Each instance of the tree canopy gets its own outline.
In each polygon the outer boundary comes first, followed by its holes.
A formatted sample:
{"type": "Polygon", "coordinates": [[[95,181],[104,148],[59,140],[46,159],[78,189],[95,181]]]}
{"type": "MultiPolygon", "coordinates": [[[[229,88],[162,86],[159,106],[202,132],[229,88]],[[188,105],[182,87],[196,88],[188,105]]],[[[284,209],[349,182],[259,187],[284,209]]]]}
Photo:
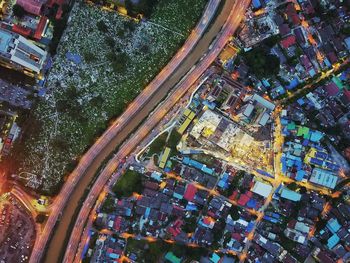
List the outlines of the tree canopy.
{"type": "Polygon", "coordinates": [[[14,15],[19,18],[22,18],[26,13],[25,9],[20,5],[19,4],[15,4],[12,9],[14,15]]]}
{"type": "Polygon", "coordinates": [[[137,4],[132,2],[131,0],[126,0],[125,3],[125,8],[127,9],[128,13],[128,15],[134,16],[140,13],[141,13],[146,17],[150,17],[154,8],[154,7],[158,2],[158,0],[140,0],[137,4]]]}
{"type": "Polygon", "coordinates": [[[279,73],[280,66],[280,62],[278,57],[272,54],[270,54],[269,50],[265,49],[261,47],[257,47],[247,52],[243,53],[243,57],[245,61],[250,68],[253,74],[255,74],[258,78],[269,77],[276,75],[279,73]]]}

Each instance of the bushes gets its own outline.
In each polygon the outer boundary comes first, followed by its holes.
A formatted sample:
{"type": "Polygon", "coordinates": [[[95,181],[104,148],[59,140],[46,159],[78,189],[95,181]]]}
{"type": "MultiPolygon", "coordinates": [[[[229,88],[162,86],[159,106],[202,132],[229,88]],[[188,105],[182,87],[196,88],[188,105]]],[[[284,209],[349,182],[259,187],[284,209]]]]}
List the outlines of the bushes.
{"type": "Polygon", "coordinates": [[[112,189],[118,198],[124,197],[128,197],[130,196],[135,192],[140,194],[141,193],[143,189],[142,180],[142,176],[140,173],[133,171],[129,170],[124,174],[122,176],[113,187],[112,189]]]}
{"type": "Polygon", "coordinates": [[[103,20],[99,20],[96,24],[97,27],[99,31],[104,32],[102,33],[106,33],[108,32],[108,28],[104,21],[103,20]]]}
{"type": "Polygon", "coordinates": [[[261,47],[258,47],[250,51],[243,53],[243,57],[247,64],[250,68],[253,74],[257,76],[259,78],[266,78],[277,75],[279,73],[280,67],[280,62],[278,57],[274,55],[270,54],[270,51],[261,47]]]}
{"type": "Polygon", "coordinates": [[[140,0],[138,4],[133,4],[131,0],[126,0],[125,3],[126,8],[128,12],[128,15],[132,16],[136,16],[139,13],[141,13],[145,15],[145,17],[150,17],[156,4],[158,3],[158,0],[140,0]]]}
{"type": "Polygon", "coordinates": [[[12,9],[13,13],[16,17],[21,18],[26,14],[26,12],[22,6],[17,4],[15,4],[12,9]]]}
{"type": "Polygon", "coordinates": [[[175,150],[176,150],[176,147],[179,142],[180,142],[181,138],[182,137],[180,133],[179,133],[174,129],[173,129],[168,140],[167,146],[172,149],[175,150]]]}
{"type": "Polygon", "coordinates": [[[152,156],[154,154],[160,153],[162,151],[166,144],[166,140],[168,135],[168,133],[166,132],[162,134],[150,145],[149,153],[148,151],[148,156],[152,156]]]}
{"type": "Polygon", "coordinates": [[[113,211],[115,208],[115,199],[109,195],[108,195],[103,204],[101,207],[101,211],[104,213],[108,213],[106,214],[113,212],[113,211]]]}

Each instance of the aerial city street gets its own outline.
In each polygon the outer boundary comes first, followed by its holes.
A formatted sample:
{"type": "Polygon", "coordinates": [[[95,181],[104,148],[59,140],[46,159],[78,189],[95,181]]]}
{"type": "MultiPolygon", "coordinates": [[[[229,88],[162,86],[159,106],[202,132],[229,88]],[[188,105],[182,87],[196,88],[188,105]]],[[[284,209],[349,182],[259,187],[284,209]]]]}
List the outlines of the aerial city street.
{"type": "Polygon", "coordinates": [[[0,263],[117,263],[191,263],[259,263],[343,263],[350,262],[350,0],[0,0],[0,263]]]}

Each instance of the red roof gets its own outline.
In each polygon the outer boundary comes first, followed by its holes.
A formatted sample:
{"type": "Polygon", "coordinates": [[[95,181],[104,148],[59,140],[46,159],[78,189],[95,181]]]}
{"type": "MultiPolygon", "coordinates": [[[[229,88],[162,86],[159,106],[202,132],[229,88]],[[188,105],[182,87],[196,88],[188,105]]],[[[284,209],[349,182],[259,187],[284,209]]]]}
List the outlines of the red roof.
{"type": "Polygon", "coordinates": [[[35,15],[40,15],[41,13],[41,9],[43,5],[43,4],[47,2],[47,0],[17,0],[16,4],[20,5],[28,12],[35,15]]]}
{"type": "Polygon", "coordinates": [[[333,82],[331,82],[325,86],[325,88],[329,96],[334,96],[338,94],[339,90],[339,89],[335,83],[333,82]]]}
{"type": "Polygon", "coordinates": [[[66,0],[49,0],[46,5],[51,8],[52,8],[54,4],[56,4],[60,6],[66,3],[66,0]]]}
{"type": "Polygon", "coordinates": [[[291,16],[292,22],[294,25],[299,25],[300,23],[300,19],[298,15],[296,14],[294,14],[291,16]]]}
{"type": "Polygon", "coordinates": [[[118,216],[115,220],[114,223],[113,228],[117,231],[119,231],[121,226],[122,217],[118,216]]]}
{"type": "Polygon", "coordinates": [[[283,48],[288,48],[296,43],[296,39],[295,35],[289,35],[289,36],[285,38],[280,42],[283,48]]]}
{"type": "Polygon", "coordinates": [[[327,54],[327,56],[331,63],[332,64],[336,63],[338,60],[338,59],[334,52],[331,52],[327,54]]]}
{"type": "Polygon", "coordinates": [[[215,213],[212,211],[208,211],[207,214],[212,217],[215,217],[215,213]]]}
{"type": "Polygon", "coordinates": [[[203,223],[207,225],[210,225],[212,221],[213,220],[209,217],[204,217],[203,219],[203,223]]]}
{"type": "Polygon", "coordinates": [[[232,233],[232,238],[238,241],[239,243],[242,239],[242,236],[238,233],[232,233]]]}
{"type": "Polygon", "coordinates": [[[44,16],[43,15],[40,19],[39,23],[36,29],[34,36],[35,39],[40,40],[42,38],[42,34],[46,25],[47,21],[47,18],[44,16]]]}
{"type": "Polygon", "coordinates": [[[56,18],[57,20],[61,19],[63,13],[62,6],[68,1],[64,0],[49,0],[46,5],[51,8],[52,8],[54,4],[58,5],[59,7],[56,13],[55,19],[56,18]]]}
{"type": "Polygon", "coordinates": [[[306,55],[302,55],[304,56],[301,56],[300,60],[306,70],[308,70],[312,68],[312,65],[310,61],[306,55]]]}
{"type": "Polygon", "coordinates": [[[59,8],[56,14],[55,18],[58,20],[62,18],[63,12],[62,8],[59,8]]]}
{"type": "Polygon", "coordinates": [[[177,219],[173,224],[173,226],[168,228],[169,233],[175,237],[181,232],[181,227],[183,223],[184,222],[180,219],[177,219]]]}
{"type": "Polygon", "coordinates": [[[253,195],[254,194],[250,191],[246,192],[245,195],[249,197],[250,199],[253,195]]]}
{"type": "Polygon", "coordinates": [[[23,27],[19,25],[15,25],[12,27],[12,31],[16,33],[20,34],[27,37],[31,34],[31,29],[23,27]]]}
{"type": "Polygon", "coordinates": [[[348,101],[350,102],[350,91],[346,90],[343,91],[345,92],[343,92],[348,101]]]}
{"type": "Polygon", "coordinates": [[[197,188],[192,184],[188,184],[186,188],[186,190],[184,194],[184,198],[189,201],[192,201],[194,198],[197,191],[197,188]]]}
{"type": "Polygon", "coordinates": [[[246,204],[249,200],[250,199],[249,196],[245,195],[247,194],[242,194],[239,199],[237,203],[238,203],[238,205],[243,206],[247,205],[246,204]]]}
{"type": "Polygon", "coordinates": [[[173,226],[176,227],[181,227],[183,223],[184,222],[180,219],[178,219],[174,222],[173,226]]]}
{"type": "Polygon", "coordinates": [[[168,227],[168,230],[172,236],[176,237],[181,231],[181,230],[173,228],[174,227],[170,227],[169,229],[168,227]]]}
{"type": "Polygon", "coordinates": [[[231,200],[235,200],[238,194],[238,190],[235,190],[229,198],[231,200]]]}

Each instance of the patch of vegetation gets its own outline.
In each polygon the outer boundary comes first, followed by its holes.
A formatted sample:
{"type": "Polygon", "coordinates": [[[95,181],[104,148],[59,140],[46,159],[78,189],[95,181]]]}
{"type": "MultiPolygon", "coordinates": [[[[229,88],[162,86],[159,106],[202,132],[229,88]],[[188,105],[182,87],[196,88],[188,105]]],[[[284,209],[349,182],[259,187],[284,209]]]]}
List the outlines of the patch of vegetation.
{"type": "Polygon", "coordinates": [[[279,239],[281,240],[280,244],[289,252],[291,253],[294,249],[296,245],[294,241],[293,241],[288,238],[283,234],[283,233],[279,235],[279,239]]]}
{"type": "Polygon", "coordinates": [[[35,219],[35,222],[41,224],[45,222],[47,218],[48,217],[44,214],[41,214],[41,213],[37,215],[35,219]]]}
{"type": "Polygon", "coordinates": [[[189,1],[187,0],[159,0],[159,2],[156,6],[150,18],[154,22],[158,23],[176,32],[187,35],[195,25],[204,7],[208,1],[204,0],[189,1]]]}
{"type": "Polygon", "coordinates": [[[115,208],[115,199],[110,195],[108,195],[106,199],[104,201],[101,207],[101,212],[106,213],[108,214],[113,212],[115,208]]]}
{"type": "Polygon", "coordinates": [[[155,242],[148,242],[143,240],[127,239],[127,245],[126,250],[128,254],[132,252],[137,254],[139,262],[153,262],[159,262],[162,257],[168,252],[173,252],[176,257],[187,259],[186,261],[190,262],[192,260],[199,260],[203,255],[204,257],[210,252],[205,248],[194,248],[179,244],[174,243],[172,244],[159,240],[155,242]]]}
{"type": "Polygon", "coordinates": [[[20,18],[24,17],[24,14],[25,16],[27,12],[25,10],[21,5],[17,4],[15,4],[12,8],[13,13],[16,17],[20,18]]]}
{"type": "Polygon", "coordinates": [[[128,197],[132,195],[135,192],[140,194],[141,193],[143,189],[142,180],[142,174],[139,173],[131,170],[127,170],[121,177],[112,188],[113,192],[115,193],[118,198],[124,197],[128,197]]]}
{"type": "Polygon", "coordinates": [[[141,0],[137,3],[139,4],[133,4],[132,0],[125,0],[125,6],[128,12],[128,15],[135,16],[140,13],[147,17],[149,17],[152,13],[154,9],[154,8],[159,1],[160,0],[141,0]]]}
{"type": "Polygon", "coordinates": [[[336,191],[337,191],[341,189],[346,185],[350,183],[350,178],[346,178],[348,179],[345,179],[336,185],[335,189],[333,190],[336,191]]]}
{"type": "Polygon", "coordinates": [[[229,211],[230,216],[231,214],[232,220],[236,221],[239,220],[240,216],[239,209],[237,206],[232,206],[229,211]]]}
{"type": "Polygon", "coordinates": [[[254,75],[255,75],[259,78],[266,78],[274,76],[278,74],[280,69],[280,62],[278,57],[270,53],[269,49],[266,49],[262,47],[258,47],[242,54],[242,56],[254,75]]]}
{"type": "Polygon", "coordinates": [[[288,184],[287,187],[289,189],[293,191],[296,191],[298,188],[298,184],[297,186],[296,182],[292,182],[288,184]]]}
{"type": "Polygon", "coordinates": [[[167,136],[168,138],[168,134],[169,133],[165,132],[155,139],[151,145],[150,144],[149,150],[147,155],[150,156],[154,155],[152,154],[157,154],[161,153],[161,152],[164,148],[166,144],[167,136]]]}
{"type": "Polygon", "coordinates": [[[195,155],[191,155],[191,159],[196,160],[210,167],[213,167],[215,163],[215,158],[209,155],[205,154],[193,154],[195,155]]]}
{"type": "Polygon", "coordinates": [[[187,233],[194,233],[195,230],[197,226],[197,218],[193,216],[190,217],[185,219],[185,225],[183,227],[183,231],[187,233]]]}
{"type": "Polygon", "coordinates": [[[226,196],[224,197],[229,197],[233,192],[235,190],[239,188],[239,184],[240,180],[244,177],[245,173],[244,171],[240,170],[235,174],[233,179],[228,188],[220,191],[222,195],[226,196]]]}
{"type": "Polygon", "coordinates": [[[65,5],[61,19],[57,19],[53,16],[49,17],[51,22],[53,23],[53,36],[51,42],[49,46],[49,50],[52,55],[55,55],[58,46],[65,29],[66,29],[67,24],[69,16],[69,11],[70,13],[71,6],[67,5],[65,5]]]}
{"type": "Polygon", "coordinates": [[[56,45],[60,42],[51,71],[47,79],[47,88],[51,91],[45,100],[41,100],[33,113],[35,119],[42,124],[42,129],[29,134],[22,151],[24,157],[18,162],[21,169],[37,175],[34,179],[42,183],[40,187],[43,191],[53,194],[53,189],[59,188],[63,177],[73,169],[80,157],[106,128],[109,122],[121,114],[127,106],[150,81],[156,76],[182,44],[200,16],[207,1],[201,0],[190,3],[184,0],[179,1],[161,0],[150,17],[152,21],[179,32],[178,34],[151,23],[143,22],[139,23],[113,12],[106,12],[95,6],[89,6],[81,2],[75,4],[72,10],[69,25],[65,31],[65,36],[61,41],[61,36],[65,28],[65,21],[54,21],[55,30],[53,43],[50,49],[55,50],[56,45]],[[77,54],[84,58],[82,64],[76,65],[66,59],[66,51],[77,54]],[[67,145],[52,150],[51,145],[58,145],[63,137],[67,145]],[[123,37],[118,37],[118,31],[123,31],[123,37]],[[192,13],[188,18],[183,18],[187,13],[192,13]],[[84,23],[87,19],[91,23],[84,23]]]}
{"type": "Polygon", "coordinates": [[[177,132],[177,130],[173,129],[171,133],[167,142],[167,146],[173,150],[177,151],[176,150],[176,147],[179,142],[180,142],[181,138],[182,137],[180,133],[177,132]]]}

